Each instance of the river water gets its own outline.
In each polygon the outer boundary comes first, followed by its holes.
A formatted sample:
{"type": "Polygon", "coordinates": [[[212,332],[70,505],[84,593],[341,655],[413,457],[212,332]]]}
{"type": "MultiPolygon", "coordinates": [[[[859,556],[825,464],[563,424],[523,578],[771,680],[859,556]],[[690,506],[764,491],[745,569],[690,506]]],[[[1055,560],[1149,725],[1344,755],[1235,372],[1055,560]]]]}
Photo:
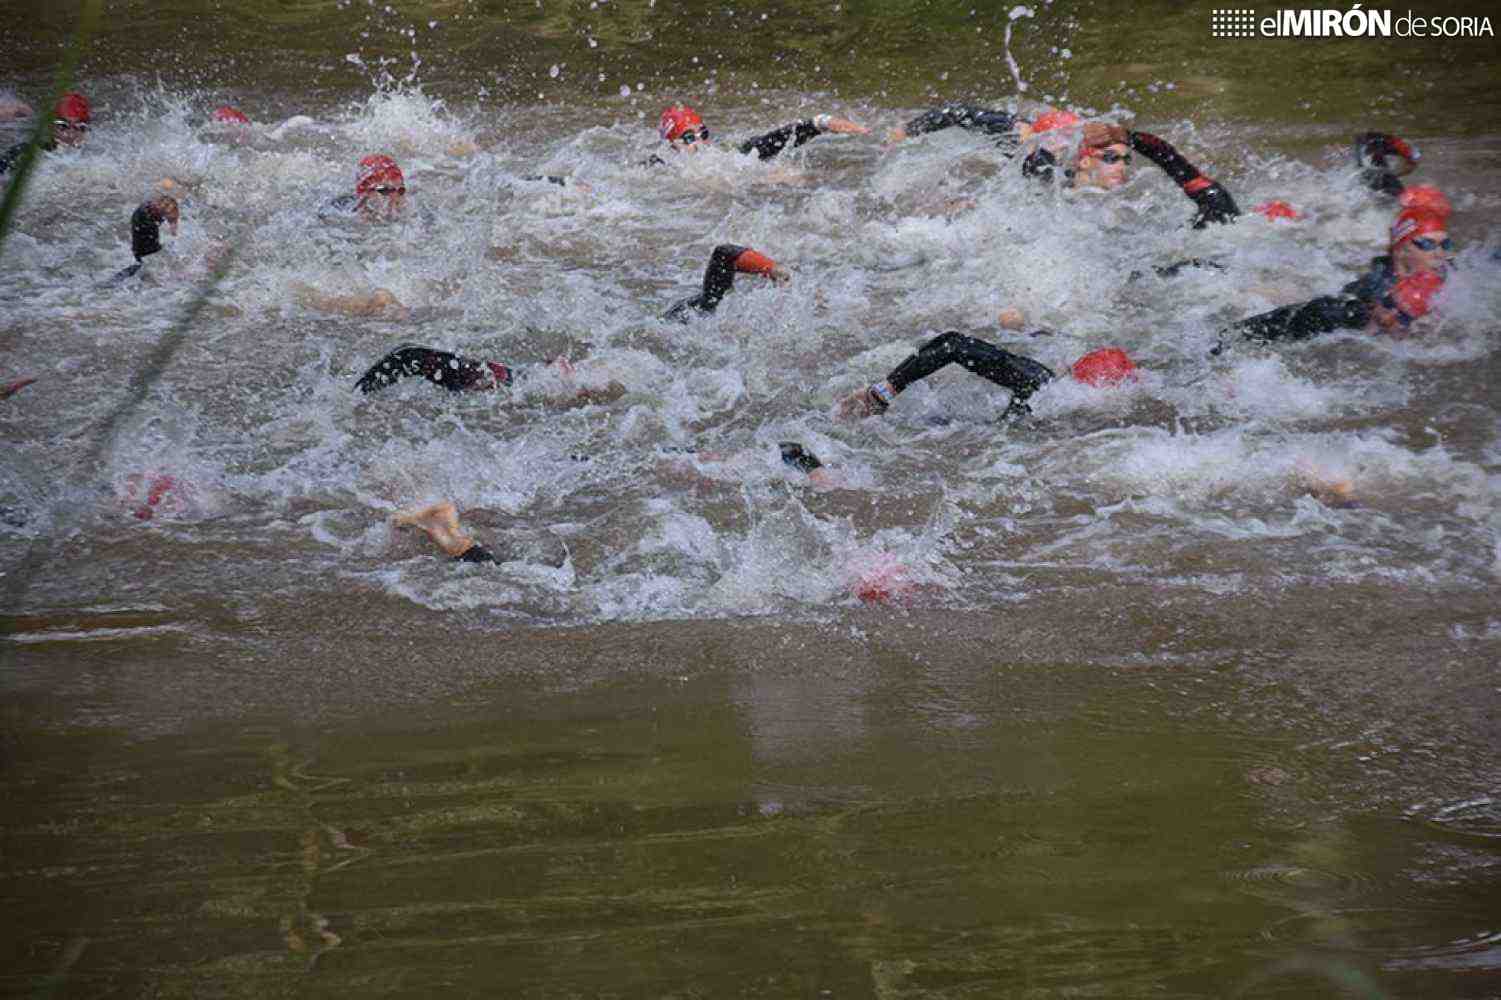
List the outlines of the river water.
{"type": "MultiPolygon", "coordinates": [[[[87,145],[46,156],[0,252],[0,378],[39,378],[0,407],[1,707],[4,996],[1035,997],[1501,997],[1501,436],[1495,39],[1211,39],[1207,5],[925,4],[542,3],[124,4],[109,7],[79,70],[97,118],[87,145]],[[748,136],[813,112],[841,113],[883,132],[941,97],[1070,103],[1163,135],[1247,206],[1283,197],[1305,218],[1189,231],[1190,204],[1148,163],[1111,197],[1040,190],[976,137],[948,131],[890,149],[873,137],[825,136],[769,164],[714,152],[643,170],[663,105],[687,99],[722,137],[748,136]],[[1407,342],[1353,334],[1208,356],[1223,322],[1340,287],[1382,249],[1391,212],[1355,182],[1348,137],[1370,127],[1405,135],[1456,206],[1457,264],[1436,323],[1407,342]],[[1056,368],[1107,343],[1131,351],[1143,377],[1121,388],[1050,385],[1021,425],[996,424],[1006,394],[958,370],[919,383],[881,419],[836,424],[833,400],[882,375],[926,335],[951,327],[1001,342],[1056,368]],[[567,353],[585,385],[623,384],[618,400],[559,410],[557,375],[539,372],[511,393],[450,396],[411,382],[365,398],[352,383],[379,355],[409,341],[528,366],[567,353]],[[743,277],[716,314],[683,327],[657,321],[723,241],[755,246],[793,273],[782,286],[743,277]],[[339,224],[316,215],[375,150],[402,161],[410,211],[389,225],[339,224]],[[388,520],[400,508],[448,497],[502,565],[459,568],[388,520]],[[129,259],[128,214],[166,177],[182,201],[182,228],[136,282],[100,288],[129,259]],[[819,489],[777,459],[781,440],[800,440],[829,466],[838,488],[819,489]],[[353,316],[334,300],[380,289],[402,307],[353,316]],[[1034,340],[996,327],[1005,305],[1058,332],[1034,340]],[[203,122],[228,100],[257,123],[239,134],[203,122]],[[1193,255],[1226,267],[1159,279],[1151,268],[1193,255]],[[1345,480],[1355,506],[1309,487],[1345,480]],[[130,379],[161,360],[138,401],[130,379]],[[567,189],[523,177],[570,174],[567,189]]],[[[18,3],[1,12],[15,93],[40,102],[77,11],[18,3]]]]}

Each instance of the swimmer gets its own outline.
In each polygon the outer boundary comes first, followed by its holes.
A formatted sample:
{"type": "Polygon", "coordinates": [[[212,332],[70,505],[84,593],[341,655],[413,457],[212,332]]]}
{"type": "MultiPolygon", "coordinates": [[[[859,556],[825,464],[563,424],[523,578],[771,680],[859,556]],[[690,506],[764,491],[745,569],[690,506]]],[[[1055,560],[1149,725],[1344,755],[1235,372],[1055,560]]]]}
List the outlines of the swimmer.
{"type": "Polygon", "coordinates": [[[359,162],[354,193],[339,196],[330,201],[319,215],[338,214],[353,214],[369,221],[389,219],[400,215],[405,204],[406,188],[403,173],[395,160],[386,154],[371,154],[359,162]]]}
{"type": "Polygon", "coordinates": [[[211,115],[211,122],[221,125],[242,126],[247,126],[251,124],[250,119],[241,110],[229,105],[218,107],[211,115]]]}
{"type": "Polygon", "coordinates": [[[0,400],[7,399],[14,395],[18,392],[36,381],[36,377],[25,377],[0,384],[0,400]]]}
{"type": "Polygon", "coordinates": [[[118,282],[137,274],[141,269],[144,258],[161,250],[160,229],[162,223],[167,223],[171,234],[176,237],[180,215],[178,202],[171,195],[159,194],[142,202],[134,212],[130,220],[132,251],[136,262],[113,276],[111,283],[118,282]]]}
{"type": "MultiPolygon", "coordinates": [[[[1366,274],[1344,286],[1339,295],[1325,296],[1279,308],[1238,321],[1223,332],[1254,341],[1302,340],[1341,329],[1366,329],[1400,336],[1406,333],[1413,322],[1430,312],[1434,296],[1442,288],[1452,257],[1453,244],[1446,227],[1451,207],[1443,193],[1430,186],[1414,186],[1403,191],[1399,197],[1400,210],[1389,231],[1389,254],[1373,258],[1366,274]]],[[[1223,342],[1210,353],[1218,354],[1223,348],[1223,342]]]]}
{"type": "Polygon", "coordinates": [[[1062,174],[1067,187],[1114,190],[1125,184],[1133,152],[1138,153],[1161,168],[1197,206],[1192,228],[1203,228],[1210,223],[1229,223],[1241,214],[1232,196],[1214,180],[1202,174],[1169,143],[1150,133],[1125,129],[1119,125],[1087,122],[1074,112],[1051,109],[1029,122],[1007,112],[962,105],[950,105],[924,113],[889,135],[894,141],[955,126],[997,136],[1015,136],[1018,142],[1029,142],[1031,149],[1022,162],[1023,175],[1049,181],[1062,162],[1071,163],[1062,174]]]}
{"type": "Polygon", "coordinates": [[[1364,132],[1354,138],[1354,158],[1362,183],[1375,192],[1398,198],[1404,190],[1404,183],[1399,179],[1415,170],[1421,157],[1418,149],[1399,137],[1377,132],[1364,132]]]}
{"type": "MultiPolygon", "coordinates": [[[[1021,416],[1031,412],[1026,402],[1036,391],[1056,377],[1052,370],[1033,359],[1008,351],[988,342],[952,330],[929,340],[888,374],[885,379],[853,393],[838,402],[835,415],[838,419],[855,419],[884,413],[899,394],[912,384],[953,363],[1009,391],[1012,395],[1001,419],[1021,416]]],[[[1097,386],[1109,386],[1135,378],[1135,365],[1126,353],[1118,348],[1103,348],[1084,355],[1070,367],[1070,375],[1078,381],[1097,386]]],[[[1003,316],[1003,324],[1011,318],[1009,309],[1003,316]]],[[[1049,333],[1039,330],[1033,336],[1049,333]]]]}
{"type": "Polygon", "coordinates": [[[492,554],[461,529],[456,506],[450,501],[440,501],[426,506],[413,508],[399,512],[393,518],[393,524],[398,527],[417,527],[424,531],[442,550],[456,562],[485,564],[498,562],[492,554]]]}
{"type": "Polygon", "coordinates": [[[722,299],[733,287],[735,272],[763,275],[778,283],[790,280],[790,274],[769,258],[752,249],[732,244],[722,244],[714,249],[704,273],[702,289],[698,295],[678,301],[663,315],[663,319],[686,323],[691,319],[694,311],[704,314],[713,314],[722,299]]]}
{"type": "MultiPolygon", "coordinates": [[[[869,129],[847,119],[824,114],[797,121],[743,141],[736,147],[741,154],[754,154],[762,161],[772,159],[789,146],[798,147],[824,133],[845,134],[869,134],[869,129]]],[[[696,111],[684,105],[674,105],[664,110],[659,121],[659,135],[673,153],[694,152],[711,144],[709,131],[696,111]]],[[[643,165],[657,165],[667,162],[655,154],[643,165]]]]}
{"type": "MultiPolygon", "coordinates": [[[[50,138],[41,145],[41,149],[50,151],[56,149],[58,145],[75,146],[82,144],[86,138],[92,117],[90,104],[84,96],[71,91],[60,99],[55,109],[50,138]]],[[[12,146],[0,154],[0,174],[6,173],[18,162],[30,143],[29,138],[12,146]]],[[[15,99],[9,106],[13,116],[19,109],[25,109],[29,118],[30,107],[15,99]]]]}
{"type": "MultiPolygon", "coordinates": [[[[528,372],[501,363],[471,359],[454,353],[416,345],[405,345],[390,352],[374,364],[356,383],[356,389],[367,395],[407,378],[422,378],[451,392],[490,391],[511,386],[528,372]]],[[[626,389],[617,382],[611,382],[605,388],[573,387],[574,367],[565,357],[559,357],[546,366],[557,372],[567,387],[574,388],[572,395],[552,400],[558,403],[579,403],[608,402],[624,394],[626,389]]]]}

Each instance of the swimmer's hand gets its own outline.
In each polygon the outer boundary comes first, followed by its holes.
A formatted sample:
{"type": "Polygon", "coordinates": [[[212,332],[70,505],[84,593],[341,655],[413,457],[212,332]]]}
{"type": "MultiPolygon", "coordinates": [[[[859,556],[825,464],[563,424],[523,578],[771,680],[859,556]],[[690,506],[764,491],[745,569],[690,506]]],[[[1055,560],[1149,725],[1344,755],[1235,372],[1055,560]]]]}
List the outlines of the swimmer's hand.
{"type": "Polygon", "coordinates": [[[870,129],[848,119],[822,115],[815,118],[815,125],[823,131],[839,134],[870,134],[870,129]]]}
{"type": "Polygon", "coordinates": [[[1023,330],[1025,323],[1025,317],[1021,310],[1014,307],[1007,307],[1002,309],[998,317],[998,325],[1003,329],[1015,331],[1023,330]]]}
{"type": "Polygon", "coordinates": [[[780,265],[774,265],[771,270],[767,273],[767,277],[776,282],[790,282],[792,273],[780,265]]]}
{"type": "Polygon", "coordinates": [[[894,145],[906,140],[909,137],[905,127],[898,126],[887,131],[886,136],[886,142],[890,145],[894,145]]]}
{"type": "Polygon", "coordinates": [[[864,387],[842,398],[836,405],[834,416],[838,420],[848,421],[857,420],[883,413],[889,405],[872,391],[874,387],[864,387]]]}
{"type": "Polygon", "coordinates": [[[22,389],[36,381],[36,377],[25,377],[0,385],[0,400],[6,399],[18,392],[22,389]]]}

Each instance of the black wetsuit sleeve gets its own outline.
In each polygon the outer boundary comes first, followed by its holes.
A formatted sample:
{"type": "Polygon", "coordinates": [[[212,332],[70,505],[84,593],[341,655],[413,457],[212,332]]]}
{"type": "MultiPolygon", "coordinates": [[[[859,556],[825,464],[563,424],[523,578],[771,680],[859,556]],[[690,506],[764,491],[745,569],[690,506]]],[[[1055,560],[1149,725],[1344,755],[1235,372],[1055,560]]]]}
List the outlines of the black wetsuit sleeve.
{"type": "Polygon", "coordinates": [[[979,131],[998,136],[1014,133],[1019,119],[1008,112],[958,104],[954,104],[928,110],[905,124],[904,130],[910,136],[920,135],[953,127],[979,131]]]}
{"type": "Polygon", "coordinates": [[[705,269],[701,293],[697,295],[677,302],[663,315],[664,319],[687,323],[691,319],[692,311],[703,313],[713,313],[722,299],[733,287],[736,262],[748,248],[740,245],[722,244],[715,248],[705,269]]]}
{"type": "Polygon", "coordinates": [[[1370,305],[1366,300],[1343,296],[1323,296],[1306,302],[1289,305],[1244,319],[1232,325],[1229,329],[1243,338],[1256,341],[1303,340],[1341,329],[1363,329],[1370,318],[1370,305]]]}
{"type": "Polygon", "coordinates": [[[367,394],[389,386],[404,378],[420,377],[453,392],[491,387],[495,380],[487,366],[482,362],[445,351],[413,345],[406,345],[390,352],[374,364],[355,384],[360,392],[367,394]]]}
{"type": "Polygon", "coordinates": [[[906,359],[886,377],[895,392],[900,393],[913,383],[930,375],[951,363],[957,363],[967,370],[1010,391],[1013,397],[1005,413],[1027,412],[1026,400],[1038,389],[1056,376],[1049,368],[1025,356],[1014,354],[987,342],[952,331],[948,331],[924,343],[917,352],[906,359]]]}
{"type": "Polygon", "coordinates": [[[520,180],[531,182],[539,182],[544,181],[562,187],[567,187],[567,178],[563,176],[549,175],[523,175],[520,180]]]}
{"type": "Polygon", "coordinates": [[[27,146],[27,142],[20,142],[0,153],[0,175],[7,173],[20,158],[27,146]]]}
{"type": "Polygon", "coordinates": [[[746,140],[739,145],[738,150],[745,155],[754,152],[762,160],[774,158],[790,144],[795,147],[806,143],[824,132],[810,118],[780,127],[760,136],[746,140]]]}
{"type": "Polygon", "coordinates": [[[1129,138],[1132,149],[1158,166],[1197,204],[1198,210],[1193,219],[1193,228],[1202,228],[1210,222],[1228,223],[1239,215],[1240,211],[1231,195],[1216,182],[1204,175],[1165,140],[1146,132],[1130,132],[1129,138]]]}

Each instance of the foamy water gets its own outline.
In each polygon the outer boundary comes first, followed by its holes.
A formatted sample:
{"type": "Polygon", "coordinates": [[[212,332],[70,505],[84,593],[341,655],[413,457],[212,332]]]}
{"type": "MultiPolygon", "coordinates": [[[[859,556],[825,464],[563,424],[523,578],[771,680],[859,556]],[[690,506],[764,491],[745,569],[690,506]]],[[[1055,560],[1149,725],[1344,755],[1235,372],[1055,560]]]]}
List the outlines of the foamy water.
{"type": "MultiPolygon", "coordinates": [[[[1224,321],[1339,288],[1381,250],[1391,211],[1357,184],[1349,165],[1281,158],[1226,127],[1147,122],[1249,206],[1276,196],[1296,203],[1304,219],[1189,230],[1190,204],[1148,163],[1114,196],[1039,189],[979,138],[953,130],[887,150],[875,137],[825,137],[766,165],[722,150],[643,169],[656,138],[640,110],[623,99],[617,113],[450,107],[409,86],[336,107],[300,107],[244,131],[208,125],[196,95],[156,91],[102,119],[86,147],[48,155],[5,251],[7,369],[41,380],[5,405],[4,543],[13,553],[62,529],[88,559],[146,532],[152,560],[195,563],[203,586],[317,592],[340,578],[433,608],[495,608],[499,624],[800,612],[892,596],[859,581],[899,576],[909,600],[969,607],[1078,584],[1077,571],[1199,587],[1201,548],[1219,546],[1218,585],[1247,594],[1299,581],[1393,578],[1480,592],[1497,585],[1496,403],[1486,384],[1498,296],[1486,247],[1462,252],[1439,319],[1422,338],[1400,342],[1354,333],[1291,346],[1207,355],[1224,321]],[[955,367],[910,389],[885,417],[845,426],[829,418],[834,399],[881,376],[924,338],[950,327],[1000,342],[1060,370],[1092,347],[1123,346],[1144,368],[1138,382],[1104,390],[1061,380],[1034,397],[1034,420],[1001,426],[1005,393],[955,367]],[[546,371],[501,394],[447,395],[417,381],[362,398],[352,381],[382,353],[408,341],[526,366],[569,355],[584,386],[624,385],[620,400],[560,411],[547,400],[568,387],[546,371]],[[104,469],[78,469],[94,424],[117,403],[124,380],[224,259],[227,271],[169,368],[122,429],[104,469]],[[785,286],[742,275],[717,314],[681,327],[656,318],[673,301],[695,291],[711,248],[722,241],[751,245],[793,271],[785,286]],[[321,203],[352,188],[355,161],[374,150],[395,154],[407,175],[408,212],[390,225],[318,218],[321,203]],[[424,541],[387,527],[395,509],[447,497],[504,564],[479,570],[449,565],[424,541]],[[102,289],[100,281],[129,261],[128,214],[167,177],[182,201],[182,230],[133,283],[102,289]],[[827,463],[836,486],[819,488],[777,460],[779,440],[800,440],[827,463]],[[389,290],[401,307],[354,317],[318,299],[369,294],[389,290]],[[142,476],[174,480],[152,518],[131,518],[142,476]],[[1158,278],[1151,268],[1190,256],[1214,257],[1225,269],[1158,278]],[[995,326],[1006,305],[1056,333],[1032,339],[995,326]],[[1323,482],[1345,482],[1358,507],[1342,509],[1315,498],[1323,482]],[[246,544],[266,563],[248,575],[233,552],[246,544]],[[528,173],[569,174],[570,187],[521,180],[528,173]]],[[[175,577],[124,570],[34,581],[51,600],[171,596],[175,577]]],[[[704,107],[720,137],[751,135],[804,112],[795,100],[704,107]]],[[[880,128],[906,113],[857,105],[835,108],[880,128]]],[[[1480,195],[1451,182],[1460,221],[1480,195]]]]}

